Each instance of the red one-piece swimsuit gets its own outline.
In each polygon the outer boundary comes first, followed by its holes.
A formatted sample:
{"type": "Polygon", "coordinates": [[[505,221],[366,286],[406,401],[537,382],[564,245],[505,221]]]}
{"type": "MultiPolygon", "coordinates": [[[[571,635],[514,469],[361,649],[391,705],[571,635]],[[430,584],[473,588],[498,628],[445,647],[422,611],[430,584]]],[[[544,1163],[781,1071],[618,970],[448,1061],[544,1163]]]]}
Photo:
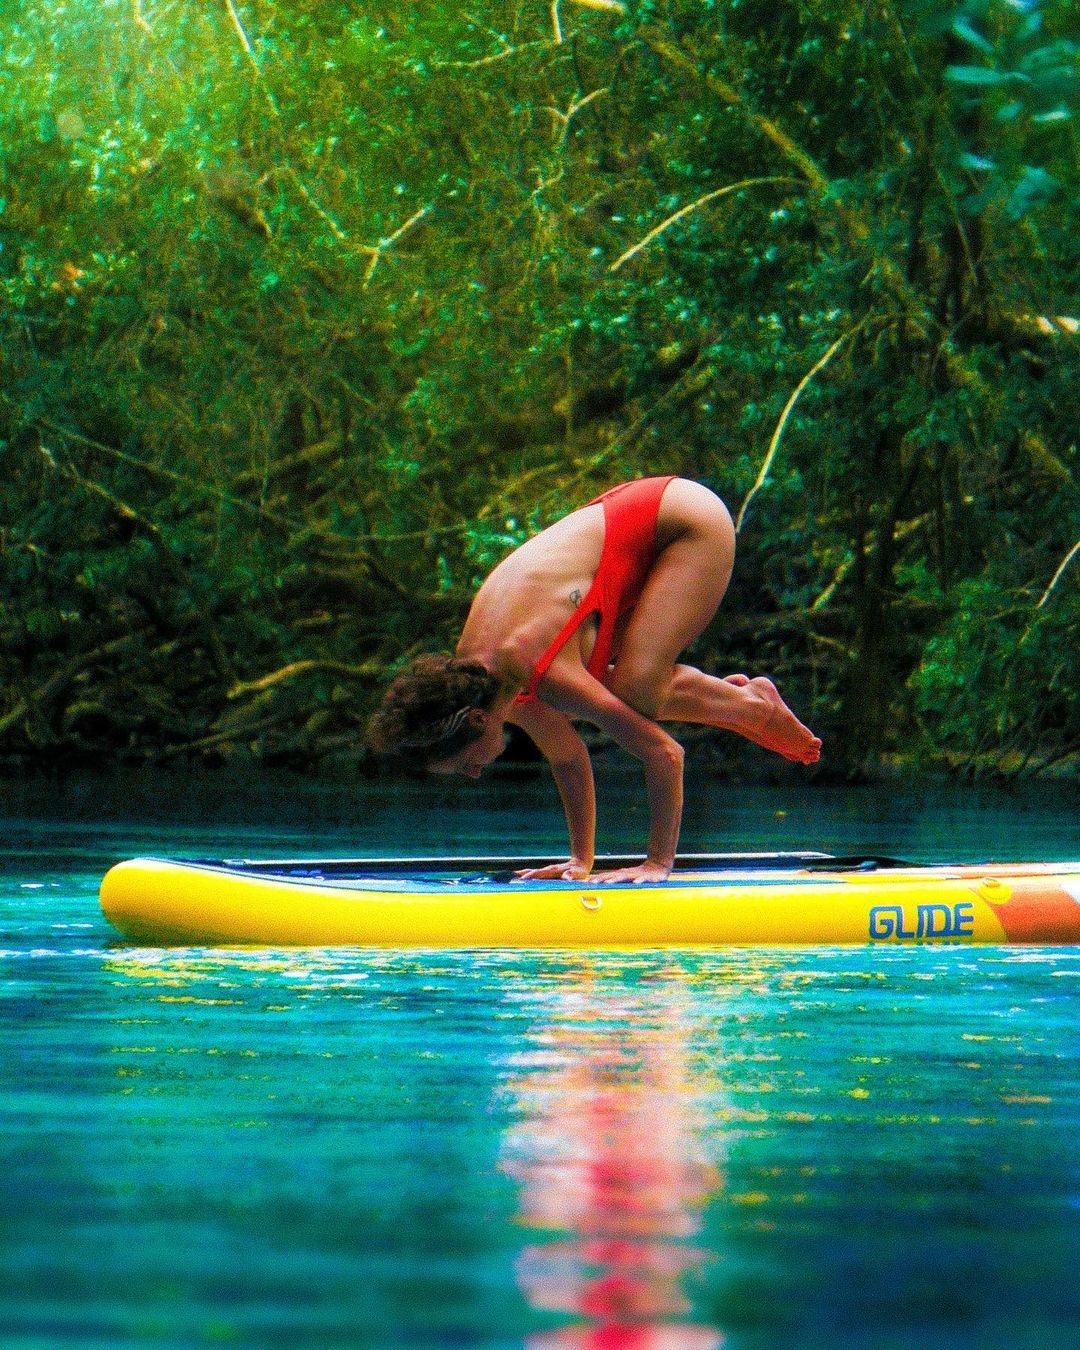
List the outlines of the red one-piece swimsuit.
{"type": "Polygon", "coordinates": [[[514,700],[519,704],[536,698],[538,684],[559,652],[586,619],[596,613],[599,617],[598,631],[586,668],[599,681],[605,682],[610,662],[617,619],[637,603],[655,558],[657,517],[663,493],[675,475],[634,480],[611,489],[589,503],[603,505],[605,532],[601,558],[591,586],[579,606],[538,661],[525,691],[514,700]]]}

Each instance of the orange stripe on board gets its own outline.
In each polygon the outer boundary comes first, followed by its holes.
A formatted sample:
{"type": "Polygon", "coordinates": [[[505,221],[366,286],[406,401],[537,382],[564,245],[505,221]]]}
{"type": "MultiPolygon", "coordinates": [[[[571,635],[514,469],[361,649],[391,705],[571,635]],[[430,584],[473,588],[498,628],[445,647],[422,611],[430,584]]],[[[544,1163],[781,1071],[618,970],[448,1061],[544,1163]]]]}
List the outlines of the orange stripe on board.
{"type": "Polygon", "coordinates": [[[1010,942],[1053,945],[1080,941],[1080,898],[1072,895],[1060,885],[1038,877],[1012,879],[1011,885],[990,881],[976,887],[976,892],[993,910],[1010,942]],[[996,893],[1000,887],[1000,898],[996,893]]]}

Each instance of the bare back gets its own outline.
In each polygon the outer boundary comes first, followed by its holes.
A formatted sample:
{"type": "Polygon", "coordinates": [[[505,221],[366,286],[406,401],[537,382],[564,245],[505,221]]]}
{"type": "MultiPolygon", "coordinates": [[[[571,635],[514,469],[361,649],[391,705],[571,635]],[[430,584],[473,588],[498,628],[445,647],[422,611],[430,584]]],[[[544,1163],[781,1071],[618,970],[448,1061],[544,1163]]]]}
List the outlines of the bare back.
{"type": "Polygon", "coordinates": [[[457,647],[458,655],[486,654],[500,648],[516,649],[526,666],[531,668],[588,590],[598,569],[604,545],[604,516],[601,504],[591,504],[570,513],[521,545],[496,566],[477,593],[457,647]]]}

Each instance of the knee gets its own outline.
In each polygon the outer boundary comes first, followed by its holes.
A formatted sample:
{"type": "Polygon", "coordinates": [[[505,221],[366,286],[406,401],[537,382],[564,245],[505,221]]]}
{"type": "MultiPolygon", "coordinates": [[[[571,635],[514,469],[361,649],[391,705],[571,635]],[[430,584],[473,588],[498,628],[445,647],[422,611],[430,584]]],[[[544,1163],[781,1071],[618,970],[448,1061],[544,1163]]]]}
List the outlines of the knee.
{"type": "Polygon", "coordinates": [[[655,718],[666,687],[671,677],[670,670],[659,670],[635,663],[616,663],[611,672],[608,682],[609,689],[625,703],[646,717],[655,718]]]}

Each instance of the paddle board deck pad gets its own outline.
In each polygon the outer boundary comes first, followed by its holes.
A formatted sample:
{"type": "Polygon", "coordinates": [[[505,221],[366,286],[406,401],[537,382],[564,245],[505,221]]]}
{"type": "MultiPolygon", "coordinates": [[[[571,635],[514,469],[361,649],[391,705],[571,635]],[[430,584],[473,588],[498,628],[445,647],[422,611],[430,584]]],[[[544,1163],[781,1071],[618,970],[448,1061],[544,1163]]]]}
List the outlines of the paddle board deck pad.
{"type": "MultiPolygon", "coordinates": [[[[668,880],[644,885],[607,886],[587,881],[518,881],[514,870],[556,860],[512,857],[259,861],[138,858],[115,865],[103,879],[99,898],[106,919],[128,939],[146,945],[369,946],[387,948],[638,948],[744,945],[1080,944],[1080,862],[914,866],[886,858],[834,858],[824,854],[797,854],[683,855],[668,880]]],[[[629,865],[640,858],[600,858],[596,870],[629,865]]]]}

